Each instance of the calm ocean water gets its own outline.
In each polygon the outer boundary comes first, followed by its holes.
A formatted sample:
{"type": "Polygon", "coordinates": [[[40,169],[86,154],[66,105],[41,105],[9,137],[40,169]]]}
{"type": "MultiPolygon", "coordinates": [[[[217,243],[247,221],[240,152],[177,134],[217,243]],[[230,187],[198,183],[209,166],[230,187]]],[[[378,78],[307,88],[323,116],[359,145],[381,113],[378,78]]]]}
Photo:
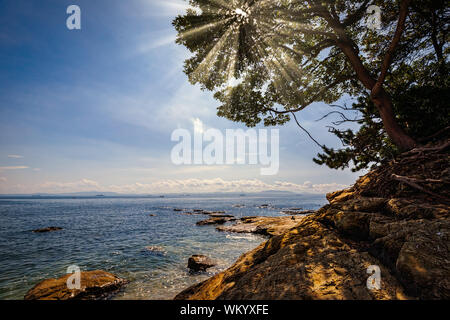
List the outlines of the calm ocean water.
{"type": "Polygon", "coordinates": [[[317,209],[326,202],[324,198],[293,195],[263,196],[201,196],[154,198],[48,198],[0,199],[0,299],[22,299],[27,290],[43,279],[63,276],[70,265],[77,265],[83,270],[103,269],[129,280],[129,284],[113,299],[169,299],[188,286],[199,282],[228,267],[243,253],[254,248],[266,238],[254,235],[229,234],[216,231],[214,226],[195,226],[196,221],[208,218],[203,215],[182,215],[172,209],[176,208],[213,210],[223,210],[238,217],[255,215],[278,216],[281,208],[301,207],[305,209],[317,209]],[[219,261],[218,266],[206,273],[191,274],[186,267],[188,257],[193,254],[204,254],[219,261]],[[50,226],[63,227],[62,231],[37,234],[30,230],[50,226]],[[159,246],[165,249],[164,253],[150,252],[144,248],[148,246],[159,246]],[[257,206],[270,203],[274,208],[262,209],[257,206]],[[245,206],[236,208],[237,203],[245,206]]]}

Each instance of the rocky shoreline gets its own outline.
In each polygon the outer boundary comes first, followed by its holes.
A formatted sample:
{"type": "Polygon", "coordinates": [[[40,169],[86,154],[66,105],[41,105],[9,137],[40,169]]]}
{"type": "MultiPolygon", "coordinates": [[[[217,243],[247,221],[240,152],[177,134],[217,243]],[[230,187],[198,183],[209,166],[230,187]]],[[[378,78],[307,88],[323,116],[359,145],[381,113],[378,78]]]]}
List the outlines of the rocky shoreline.
{"type": "MultiPolygon", "coordinates": [[[[265,300],[274,299],[336,299],[340,300],[355,299],[361,300],[382,299],[450,299],[450,212],[449,208],[450,156],[441,148],[426,148],[426,155],[422,149],[413,150],[361,177],[352,188],[335,192],[327,195],[329,203],[313,214],[303,218],[294,226],[273,235],[270,239],[251,251],[242,255],[233,266],[203,282],[186,289],[177,295],[174,299],[193,300],[206,300],[221,299],[230,300],[253,299],[265,300]],[[373,270],[380,270],[380,287],[369,287],[368,282],[373,270]]],[[[246,228],[244,219],[233,228],[237,231],[251,230],[257,233],[258,225],[246,228]]],[[[232,231],[233,227],[218,227],[222,230],[232,231]]],[[[259,218],[247,218],[250,224],[259,218]]]]}

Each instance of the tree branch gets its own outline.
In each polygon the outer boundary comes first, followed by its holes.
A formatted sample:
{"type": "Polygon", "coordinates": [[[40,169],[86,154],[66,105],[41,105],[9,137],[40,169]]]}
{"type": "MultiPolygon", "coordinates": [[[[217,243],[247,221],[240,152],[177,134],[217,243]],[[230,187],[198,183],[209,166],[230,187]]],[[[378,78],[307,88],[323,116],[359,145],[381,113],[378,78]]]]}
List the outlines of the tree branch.
{"type": "Polygon", "coordinates": [[[381,68],[381,72],[379,77],[372,91],[372,95],[378,95],[383,84],[393,59],[393,55],[400,41],[405,28],[405,23],[408,13],[408,8],[411,0],[402,0],[400,7],[400,11],[397,25],[395,33],[390,45],[384,58],[381,68]]]}
{"type": "Polygon", "coordinates": [[[310,133],[302,126],[300,124],[294,112],[292,112],[292,116],[294,117],[295,121],[300,128],[309,136],[309,138],[323,150],[324,149],[324,145],[321,145],[318,141],[314,139],[310,133]]]}
{"type": "Polygon", "coordinates": [[[345,78],[338,79],[329,85],[325,87],[312,97],[308,102],[301,106],[295,109],[287,110],[282,110],[282,111],[271,108],[266,108],[267,111],[271,111],[278,114],[284,114],[296,112],[300,111],[304,109],[312,103],[325,92],[329,90],[338,84],[339,84],[352,78],[348,77],[343,77],[345,78]]]}

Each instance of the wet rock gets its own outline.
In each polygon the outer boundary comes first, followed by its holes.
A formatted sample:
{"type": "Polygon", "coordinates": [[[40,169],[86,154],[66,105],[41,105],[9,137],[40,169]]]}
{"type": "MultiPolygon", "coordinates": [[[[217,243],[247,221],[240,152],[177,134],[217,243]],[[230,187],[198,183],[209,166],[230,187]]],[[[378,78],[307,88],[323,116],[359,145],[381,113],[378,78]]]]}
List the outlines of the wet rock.
{"type": "Polygon", "coordinates": [[[202,255],[192,255],[188,260],[188,268],[193,271],[206,271],[207,269],[212,267],[216,265],[216,263],[211,259],[206,256],[202,255]]]}
{"type": "Polygon", "coordinates": [[[183,210],[184,209],[174,208],[173,211],[178,212],[182,212],[183,210]]]}
{"type": "Polygon", "coordinates": [[[156,253],[165,254],[166,252],[164,248],[160,246],[146,246],[145,249],[146,251],[156,253]]]}
{"type": "Polygon", "coordinates": [[[209,215],[212,218],[234,218],[234,216],[229,214],[215,213],[213,213],[209,215]]]}
{"type": "Polygon", "coordinates": [[[200,221],[199,221],[195,224],[201,226],[206,225],[212,225],[221,224],[225,224],[226,222],[235,221],[236,219],[232,216],[230,217],[212,217],[208,219],[200,221]]]}
{"type": "Polygon", "coordinates": [[[67,289],[67,280],[73,274],[68,274],[56,279],[48,279],[36,284],[33,288],[29,290],[25,296],[25,300],[92,300],[107,299],[120,290],[127,282],[127,281],[107,272],[101,270],[89,271],[81,272],[81,289],[67,289]]]}
{"type": "Polygon", "coordinates": [[[45,228],[32,230],[32,232],[37,233],[43,233],[56,231],[63,230],[63,228],[59,227],[49,227],[45,228]]]}

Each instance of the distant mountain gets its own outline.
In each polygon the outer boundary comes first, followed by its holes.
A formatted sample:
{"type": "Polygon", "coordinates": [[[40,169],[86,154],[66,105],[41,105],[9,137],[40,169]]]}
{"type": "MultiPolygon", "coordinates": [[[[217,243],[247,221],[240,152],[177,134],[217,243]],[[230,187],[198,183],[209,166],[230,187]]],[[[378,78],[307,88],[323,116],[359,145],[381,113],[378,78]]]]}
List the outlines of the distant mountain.
{"type": "Polygon", "coordinates": [[[261,194],[267,193],[274,194],[295,194],[295,192],[288,191],[274,190],[268,190],[259,192],[257,193],[261,194]]]}
{"type": "Polygon", "coordinates": [[[70,193],[52,194],[54,196],[75,196],[86,197],[105,196],[111,197],[114,196],[121,196],[121,194],[113,192],[106,192],[93,191],[89,192],[82,192],[70,193]]]}
{"type": "Polygon", "coordinates": [[[91,198],[96,197],[100,198],[103,197],[123,197],[127,198],[144,197],[158,198],[169,197],[173,197],[177,198],[182,197],[231,197],[235,196],[238,197],[278,197],[294,196],[303,197],[301,196],[310,197],[322,197],[325,195],[306,193],[297,193],[289,191],[271,190],[265,190],[267,191],[255,192],[221,192],[199,193],[192,193],[188,194],[184,193],[149,194],[123,194],[112,192],[105,192],[97,191],[83,192],[61,193],[45,193],[23,194],[0,194],[0,198],[19,197],[33,198],[60,197],[87,197],[91,198]]]}

